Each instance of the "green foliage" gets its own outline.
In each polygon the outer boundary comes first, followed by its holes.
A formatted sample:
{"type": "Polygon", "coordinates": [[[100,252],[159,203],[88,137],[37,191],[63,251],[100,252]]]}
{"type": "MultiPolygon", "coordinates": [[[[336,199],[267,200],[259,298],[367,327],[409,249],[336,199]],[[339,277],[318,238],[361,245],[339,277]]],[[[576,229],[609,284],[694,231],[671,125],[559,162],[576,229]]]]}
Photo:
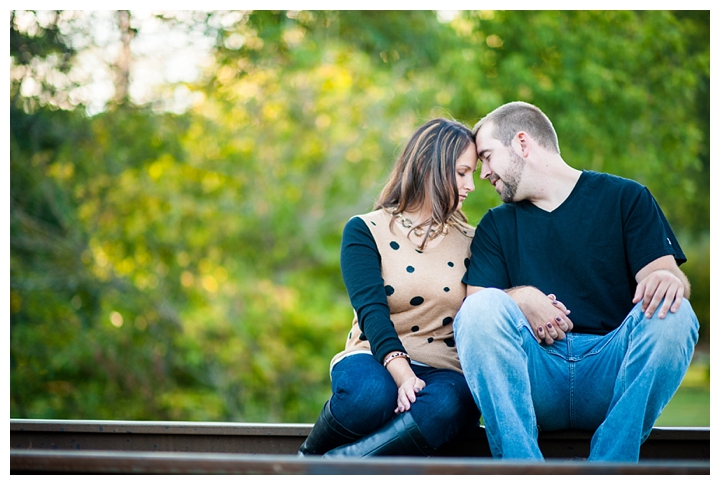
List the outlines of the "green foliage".
{"type": "MultiPolygon", "coordinates": [[[[57,110],[63,92],[21,95],[22,77],[11,78],[11,272],[10,276],[11,417],[286,422],[312,422],[330,393],[328,363],[341,348],[353,317],[339,271],[340,236],[346,219],[370,209],[401,146],[415,127],[433,116],[450,116],[472,126],[480,116],[504,102],[523,98],[547,111],[558,131],[564,158],[574,167],[608,171],[640,180],[651,188],[668,215],[690,260],[684,268],[693,284],[693,303],[702,325],[701,340],[709,339],[709,15],[665,12],[464,12],[449,23],[438,21],[434,12],[256,12],[226,17],[221,13],[195,13],[189,21],[217,38],[214,70],[193,88],[204,100],[182,116],[126,104],[88,119],[77,109],[57,110]]],[[[60,51],[69,64],[73,54],[55,19],[31,33],[19,30],[11,15],[11,58],[17,66],[50,59],[60,51]]],[[[489,184],[481,184],[463,207],[473,223],[499,201],[489,184]]]]}
{"type": "Polygon", "coordinates": [[[690,387],[681,387],[659,417],[655,424],[657,427],[710,427],[710,392],[709,387],[706,389],[690,387]]]}

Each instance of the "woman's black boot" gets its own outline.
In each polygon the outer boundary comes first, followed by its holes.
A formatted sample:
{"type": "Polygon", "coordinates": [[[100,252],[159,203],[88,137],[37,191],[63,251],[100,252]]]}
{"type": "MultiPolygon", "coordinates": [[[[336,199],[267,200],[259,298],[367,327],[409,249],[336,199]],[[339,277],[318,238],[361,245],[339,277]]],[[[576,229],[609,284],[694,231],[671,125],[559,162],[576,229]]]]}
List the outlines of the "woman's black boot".
{"type": "Polygon", "coordinates": [[[342,446],[325,453],[324,457],[358,457],[392,455],[399,456],[430,456],[435,450],[427,441],[420,431],[410,412],[404,412],[394,418],[375,432],[353,443],[342,446]]]}
{"type": "Polygon", "coordinates": [[[298,456],[317,455],[321,455],[330,450],[356,440],[361,436],[348,430],[337,421],[331,413],[328,400],[324,406],[321,413],[307,438],[298,451],[298,456]]]}

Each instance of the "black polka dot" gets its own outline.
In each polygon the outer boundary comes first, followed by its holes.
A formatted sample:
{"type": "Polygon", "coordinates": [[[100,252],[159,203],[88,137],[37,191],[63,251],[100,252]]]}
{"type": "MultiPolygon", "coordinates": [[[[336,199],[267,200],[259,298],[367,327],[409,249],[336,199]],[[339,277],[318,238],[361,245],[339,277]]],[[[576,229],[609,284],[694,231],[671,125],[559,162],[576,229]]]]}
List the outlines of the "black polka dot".
{"type": "Polygon", "coordinates": [[[452,323],[453,322],[453,318],[451,317],[446,317],[445,319],[444,317],[442,324],[444,325],[448,325],[452,323]]]}
{"type": "Polygon", "coordinates": [[[454,267],[454,263],[453,262],[449,262],[447,263],[449,267],[454,267]]]}
{"type": "Polygon", "coordinates": [[[395,250],[397,250],[401,247],[400,246],[396,241],[392,241],[391,243],[390,241],[390,247],[395,250]]]}
{"type": "Polygon", "coordinates": [[[415,270],[416,269],[412,266],[408,266],[406,269],[407,272],[409,273],[413,273],[415,270]]]}
{"type": "Polygon", "coordinates": [[[370,221],[373,226],[376,226],[377,225],[374,221],[370,221]]]}
{"type": "Polygon", "coordinates": [[[410,300],[410,304],[413,306],[417,306],[421,305],[424,301],[424,298],[420,297],[421,296],[416,296],[410,300]]]}
{"type": "Polygon", "coordinates": [[[412,332],[416,332],[419,331],[419,326],[413,326],[411,329],[412,332]]]}
{"type": "Polygon", "coordinates": [[[450,288],[448,287],[444,287],[444,289],[442,289],[446,292],[449,292],[450,290],[450,288]]]}
{"type": "Polygon", "coordinates": [[[386,285],[385,288],[386,297],[392,295],[395,291],[393,287],[389,285],[386,285]]]}
{"type": "Polygon", "coordinates": [[[451,337],[444,340],[445,344],[450,348],[455,347],[455,342],[454,338],[451,337]]]}
{"type": "Polygon", "coordinates": [[[353,334],[352,335],[352,331],[350,331],[348,336],[348,340],[349,340],[351,339],[353,334]]]}
{"type": "Polygon", "coordinates": [[[420,249],[415,249],[416,252],[420,254],[423,254],[423,251],[419,250],[420,249]]]}
{"type": "Polygon", "coordinates": [[[368,340],[367,339],[367,338],[364,333],[361,333],[359,337],[359,340],[364,341],[368,340]]]}
{"type": "Polygon", "coordinates": [[[434,340],[435,339],[431,337],[427,339],[428,343],[432,343],[434,340]]]}
{"type": "Polygon", "coordinates": [[[464,260],[464,264],[466,268],[468,268],[470,264],[470,260],[469,258],[465,258],[464,260]]]}

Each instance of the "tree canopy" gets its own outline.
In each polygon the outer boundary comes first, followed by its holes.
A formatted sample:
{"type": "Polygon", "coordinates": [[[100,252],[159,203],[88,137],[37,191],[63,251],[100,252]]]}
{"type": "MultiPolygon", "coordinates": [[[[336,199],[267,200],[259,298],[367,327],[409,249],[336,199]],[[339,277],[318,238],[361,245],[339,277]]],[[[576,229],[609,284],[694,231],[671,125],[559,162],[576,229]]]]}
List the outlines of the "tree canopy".
{"type": "MultiPolygon", "coordinates": [[[[312,422],[330,392],[328,362],[342,346],[353,315],[338,268],[341,230],[349,217],[369,210],[399,150],[413,129],[432,117],[445,115],[472,126],[480,117],[504,102],[522,100],[538,105],[555,124],[564,160],[576,168],[605,171],[638,180],[650,188],[671,222],[690,260],[683,268],[693,284],[693,301],[706,342],[709,334],[709,11],[463,11],[448,21],[433,11],[270,11],[161,13],[154,19],[213,38],[212,66],[195,82],[168,83],[166,93],[181,88],[196,100],[185,112],[165,111],[161,94],[153,102],[135,103],[126,88],[132,81],[132,44],[138,26],[132,12],[117,17],[118,58],[111,63],[116,94],[101,113],[87,115],[77,57],[92,46],[83,13],[12,11],[10,19],[10,263],[11,417],[288,422],[312,422]]],[[[491,186],[479,183],[463,207],[473,225],[499,201],[491,186]]]]}

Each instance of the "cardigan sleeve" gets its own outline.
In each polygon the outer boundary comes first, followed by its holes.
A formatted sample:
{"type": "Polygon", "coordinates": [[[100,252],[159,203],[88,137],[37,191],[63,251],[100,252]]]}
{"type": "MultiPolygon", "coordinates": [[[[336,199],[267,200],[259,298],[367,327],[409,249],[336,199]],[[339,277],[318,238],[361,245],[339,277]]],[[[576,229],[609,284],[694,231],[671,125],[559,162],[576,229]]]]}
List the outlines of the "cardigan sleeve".
{"type": "Polygon", "coordinates": [[[395,351],[405,351],[390,318],[390,312],[382,276],[382,262],[374,238],[364,221],[358,217],[353,217],[346,225],[343,232],[340,261],[342,276],[352,305],[357,314],[359,328],[368,340],[373,354],[380,363],[387,353],[395,351]]]}

